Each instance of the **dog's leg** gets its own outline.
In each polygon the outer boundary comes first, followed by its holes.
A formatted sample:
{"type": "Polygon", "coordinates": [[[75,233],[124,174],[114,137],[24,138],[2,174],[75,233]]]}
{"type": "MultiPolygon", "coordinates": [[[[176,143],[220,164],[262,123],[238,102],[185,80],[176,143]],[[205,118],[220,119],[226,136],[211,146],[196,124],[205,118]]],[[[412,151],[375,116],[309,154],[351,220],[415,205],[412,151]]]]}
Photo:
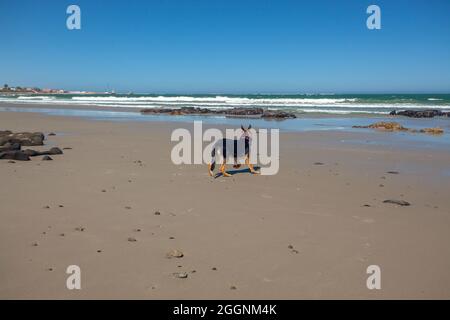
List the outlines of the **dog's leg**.
{"type": "Polygon", "coordinates": [[[248,155],[247,157],[246,155],[245,162],[249,169],[252,174],[258,174],[260,173],[256,171],[251,163],[250,163],[248,155]]]}
{"type": "Polygon", "coordinates": [[[225,169],[226,162],[225,158],[224,161],[220,168],[220,171],[224,177],[231,177],[231,175],[227,173],[225,169]]]}
{"type": "Polygon", "coordinates": [[[208,164],[208,169],[210,177],[211,176],[213,176],[213,171],[211,169],[212,165],[210,164],[208,164]]]}

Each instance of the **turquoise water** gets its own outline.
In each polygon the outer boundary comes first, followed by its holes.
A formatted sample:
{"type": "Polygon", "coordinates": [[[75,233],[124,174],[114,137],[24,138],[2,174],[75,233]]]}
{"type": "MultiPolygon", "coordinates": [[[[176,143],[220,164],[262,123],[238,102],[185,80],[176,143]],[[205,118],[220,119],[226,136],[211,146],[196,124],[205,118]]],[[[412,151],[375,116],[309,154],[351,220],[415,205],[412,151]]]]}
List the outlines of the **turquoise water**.
{"type": "Polygon", "coordinates": [[[216,109],[239,107],[259,107],[267,109],[280,109],[301,114],[314,114],[319,113],[333,115],[360,114],[385,115],[394,110],[431,108],[450,112],[450,94],[316,94],[310,95],[306,94],[296,95],[182,95],[132,94],[101,94],[91,95],[87,94],[29,95],[0,95],[0,102],[5,102],[9,104],[26,104],[35,105],[40,104],[62,106],[99,106],[115,108],[164,108],[197,107],[216,109]]]}

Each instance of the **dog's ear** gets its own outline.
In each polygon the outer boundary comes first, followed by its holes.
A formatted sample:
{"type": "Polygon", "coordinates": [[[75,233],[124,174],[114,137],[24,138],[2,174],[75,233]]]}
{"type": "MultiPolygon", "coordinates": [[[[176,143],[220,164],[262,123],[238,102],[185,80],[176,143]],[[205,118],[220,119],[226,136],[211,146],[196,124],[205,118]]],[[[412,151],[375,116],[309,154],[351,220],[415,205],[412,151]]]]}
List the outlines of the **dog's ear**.
{"type": "Polygon", "coordinates": [[[241,129],[245,132],[246,131],[243,126],[244,125],[241,125],[241,129]]]}
{"type": "Polygon", "coordinates": [[[251,124],[249,125],[247,130],[250,130],[252,128],[251,124]]]}

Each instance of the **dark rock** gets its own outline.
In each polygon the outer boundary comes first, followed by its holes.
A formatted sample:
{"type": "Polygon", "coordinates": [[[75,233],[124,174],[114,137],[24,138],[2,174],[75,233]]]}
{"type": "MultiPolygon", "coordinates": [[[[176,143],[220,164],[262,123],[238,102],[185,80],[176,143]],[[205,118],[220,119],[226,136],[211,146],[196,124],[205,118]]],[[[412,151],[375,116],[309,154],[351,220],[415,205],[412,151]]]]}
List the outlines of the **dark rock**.
{"type": "Polygon", "coordinates": [[[20,150],[21,148],[21,147],[20,143],[12,143],[8,142],[1,146],[0,147],[0,152],[11,151],[20,150]]]}
{"type": "Polygon", "coordinates": [[[56,147],[52,147],[49,151],[46,152],[50,155],[56,155],[63,154],[63,152],[60,148],[56,147]]]}
{"type": "Polygon", "coordinates": [[[56,155],[63,154],[62,150],[56,147],[54,147],[47,151],[38,151],[30,149],[27,149],[23,151],[26,154],[31,157],[45,155],[56,155]]]}
{"type": "Polygon", "coordinates": [[[245,116],[262,116],[262,115],[264,111],[262,108],[232,108],[234,109],[229,109],[224,111],[224,113],[228,116],[240,117],[245,116]]]}
{"type": "Polygon", "coordinates": [[[56,134],[52,132],[51,132],[47,135],[50,136],[56,136],[56,134]]]}
{"type": "Polygon", "coordinates": [[[397,116],[397,115],[416,118],[431,118],[437,116],[443,116],[447,115],[448,117],[448,113],[446,113],[440,110],[430,109],[428,109],[424,110],[409,110],[397,111],[395,110],[389,113],[392,115],[397,116]]]}
{"type": "Polygon", "coordinates": [[[183,107],[179,110],[184,114],[203,114],[214,113],[215,111],[210,109],[197,107],[183,107]]]}
{"type": "Polygon", "coordinates": [[[16,150],[12,151],[0,152],[0,159],[16,160],[21,161],[28,161],[30,160],[29,156],[22,151],[18,150],[16,150]]]}
{"type": "Polygon", "coordinates": [[[145,108],[147,109],[142,109],[140,112],[144,114],[169,114],[174,110],[176,110],[177,109],[159,108],[145,108]]]}
{"type": "Polygon", "coordinates": [[[293,119],[298,117],[293,113],[286,112],[282,111],[264,111],[262,118],[269,119],[293,119]]]}
{"type": "Polygon", "coordinates": [[[30,157],[32,157],[40,155],[40,153],[41,152],[37,151],[31,149],[30,149],[23,150],[24,153],[30,157]]]}
{"type": "Polygon", "coordinates": [[[2,131],[0,135],[0,146],[2,146],[9,142],[10,144],[18,143],[23,146],[31,146],[42,145],[45,138],[43,133],[39,132],[29,133],[31,132],[25,132],[13,133],[9,131],[2,131]]]}
{"type": "Polygon", "coordinates": [[[227,117],[253,117],[269,119],[281,119],[296,118],[296,114],[278,110],[264,110],[263,108],[253,107],[237,107],[230,109],[211,109],[195,107],[183,107],[179,108],[152,108],[142,109],[140,113],[147,114],[158,114],[181,115],[224,115],[227,117]]]}
{"type": "Polygon", "coordinates": [[[53,160],[50,156],[46,155],[42,158],[42,161],[49,161],[53,160]]]}
{"type": "Polygon", "coordinates": [[[383,203],[395,204],[401,206],[410,206],[410,203],[406,201],[402,200],[388,199],[389,200],[384,200],[383,203]]]}

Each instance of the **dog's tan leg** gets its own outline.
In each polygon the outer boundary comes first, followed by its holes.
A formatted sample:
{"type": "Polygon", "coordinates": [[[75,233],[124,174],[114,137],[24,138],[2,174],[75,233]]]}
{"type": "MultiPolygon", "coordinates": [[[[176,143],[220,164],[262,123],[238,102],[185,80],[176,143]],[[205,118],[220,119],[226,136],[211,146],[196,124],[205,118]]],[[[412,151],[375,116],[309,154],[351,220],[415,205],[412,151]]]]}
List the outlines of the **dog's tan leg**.
{"type": "Polygon", "coordinates": [[[224,177],[231,177],[231,175],[226,172],[225,167],[226,164],[225,159],[224,161],[220,168],[220,171],[224,177]]]}
{"type": "Polygon", "coordinates": [[[253,165],[250,163],[248,155],[245,159],[245,162],[249,169],[252,174],[259,174],[259,172],[255,170],[254,169],[253,165]]]}
{"type": "Polygon", "coordinates": [[[208,164],[208,169],[210,177],[211,176],[213,176],[213,172],[211,170],[211,164],[208,164]]]}

